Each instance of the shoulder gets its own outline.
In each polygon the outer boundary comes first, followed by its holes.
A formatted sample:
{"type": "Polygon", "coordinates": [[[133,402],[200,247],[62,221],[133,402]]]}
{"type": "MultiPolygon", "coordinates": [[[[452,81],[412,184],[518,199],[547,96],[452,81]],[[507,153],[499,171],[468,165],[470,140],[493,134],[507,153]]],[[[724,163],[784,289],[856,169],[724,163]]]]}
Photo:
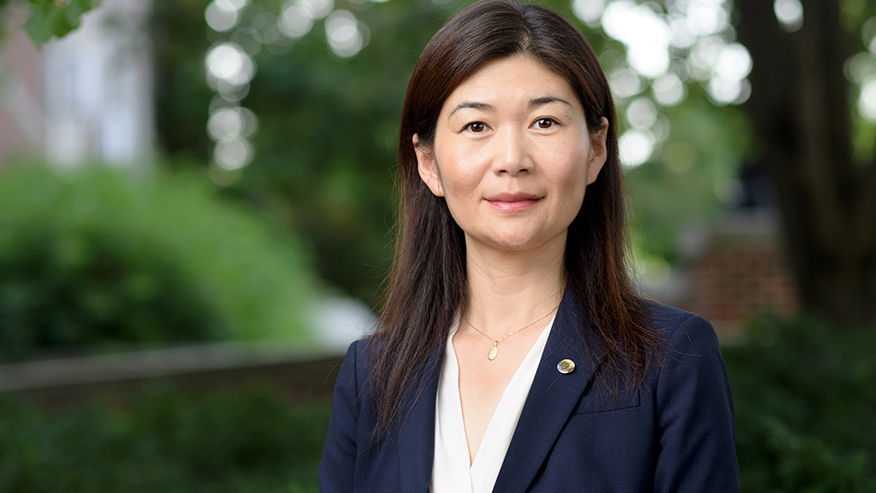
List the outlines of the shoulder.
{"type": "Polygon", "coordinates": [[[704,324],[711,326],[703,317],[687,311],[650,300],[642,300],[642,303],[647,313],[657,328],[662,331],[668,336],[665,332],[670,331],[685,323],[704,324]]]}
{"type": "Polygon", "coordinates": [[[652,302],[646,302],[655,327],[665,338],[667,347],[652,381],[652,396],[659,433],[658,446],[660,453],[655,471],[655,490],[674,491],[739,491],[739,474],[735,451],[735,418],[730,384],[714,329],[706,319],[692,313],[652,302]]]}
{"type": "Polygon", "coordinates": [[[665,349],[655,370],[653,385],[654,394],[661,421],[685,423],[684,429],[712,420],[721,422],[732,433],[734,417],[730,384],[715,331],[706,319],[689,312],[648,301],[648,306],[655,328],[665,337],[665,349]],[[707,420],[701,417],[703,409],[710,409],[707,420]]]}
{"type": "Polygon", "coordinates": [[[370,392],[369,377],[372,358],[371,349],[372,341],[370,337],[356,341],[350,344],[342,360],[334,386],[334,401],[342,400],[355,409],[359,409],[363,406],[367,407],[370,402],[369,394],[370,392]]]}
{"type": "Polygon", "coordinates": [[[712,325],[705,318],[690,312],[644,299],[643,304],[653,326],[669,344],[667,350],[671,352],[693,347],[718,349],[718,340],[712,325]]]}
{"type": "Polygon", "coordinates": [[[338,378],[338,384],[347,384],[355,382],[360,386],[367,382],[367,377],[370,371],[371,361],[373,361],[374,340],[369,337],[352,342],[347,350],[342,363],[338,378]],[[345,381],[341,382],[342,377],[345,381]]]}
{"type": "Polygon", "coordinates": [[[654,328],[663,335],[664,347],[652,374],[655,394],[659,408],[682,413],[685,409],[700,408],[711,405],[719,407],[723,416],[732,422],[733,417],[732,394],[718,339],[712,326],[705,318],[689,312],[654,302],[648,301],[646,306],[654,328]]]}

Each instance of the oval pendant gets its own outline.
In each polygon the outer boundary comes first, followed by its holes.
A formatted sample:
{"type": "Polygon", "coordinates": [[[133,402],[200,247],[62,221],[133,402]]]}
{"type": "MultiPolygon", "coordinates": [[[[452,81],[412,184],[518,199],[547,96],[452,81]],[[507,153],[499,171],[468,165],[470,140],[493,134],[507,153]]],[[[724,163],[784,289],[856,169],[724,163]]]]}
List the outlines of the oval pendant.
{"type": "Polygon", "coordinates": [[[495,359],[496,357],[498,352],[497,345],[494,345],[490,350],[488,354],[488,359],[491,361],[495,359]]]}

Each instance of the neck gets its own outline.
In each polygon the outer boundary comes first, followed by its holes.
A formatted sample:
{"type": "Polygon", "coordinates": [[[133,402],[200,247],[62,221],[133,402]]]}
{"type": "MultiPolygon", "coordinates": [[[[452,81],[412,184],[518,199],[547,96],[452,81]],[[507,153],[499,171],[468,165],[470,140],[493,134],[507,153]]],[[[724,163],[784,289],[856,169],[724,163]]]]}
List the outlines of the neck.
{"type": "Polygon", "coordinates": [[[467,278],[469,298],[466,310],[462,316],[492,338],[499,338],[511,331],[531,323],[552,312],[558,305],[562,297],[564,286],[563,262],[566,238],[562,236],[551,242],[536,249],[521,251],[503,251],[475,246],[467,241],[467,278]]]}

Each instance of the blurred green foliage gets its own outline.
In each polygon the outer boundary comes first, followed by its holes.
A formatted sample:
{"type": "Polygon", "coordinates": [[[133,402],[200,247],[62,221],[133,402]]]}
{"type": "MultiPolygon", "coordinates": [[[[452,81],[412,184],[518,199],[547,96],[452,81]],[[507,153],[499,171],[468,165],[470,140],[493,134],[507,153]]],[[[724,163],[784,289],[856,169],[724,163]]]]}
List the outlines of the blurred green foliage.
{"type": "Polygon", "coordinates": [[[337,1],[334,7],[351,10],[371,32],[369,44],[354,57],[343,59],[329,52],[323,20],[317,20],[309,34],[287,46],[267,48],[257,39],[259,31],[249,28],[265,13],[279,14],[281,1],[255,0],[242,10],[236,29],[226,33],[213,32],[203,21],[207,0],[187,0],[175,2],[156,2],[153,18],[158,76],[156,87],[157,111],[160,146],[174,166],[204,166],[211,158],[211,143],[205,134],[210,105],[216,95],[207,85],[203,57],[213,42],[234,41],[253,55],[258,70],[241,105],[252,110],[259,119],[259,131],[252,139],[256,158],[226,189],[224,193],[266,208],[313,242],[315,267],[322,277],[348,293],[376,306],[376,289],[388,269],[391,239],[388,234],[396,212],[392,200],[397,126],[407,80],[420,52],[432,35],[461,3],[455,1],[439,6],[430,0],[389,2],[384,4],[337,1]]]}
{"type": "Polygon", "coordinates": [[[737,183],[737,170],[743,159],[749,130],[745,118],[738,110],[713,106],[699,86],[689,86],[691,93],[682,105],[663,110],[671,126],[670,136],[653,159],[625,173],[625,182],[629,198],[629,224],[634,250],[640,258],[654,257],[670,263],[683,262],[678,247],[680,233],[689,225],[711,220],[725,212],[727,205],[732,205],[736,191],[730,187],[737,183]]]}
{"type": "Polygon", "coordinates": [[[219,200],[204,182],[181,173],[174,175],[143,169],[133,174],[94,165],[63,174],[35,164],[9,166],[0,171],[0,358],[21,357],[39,348],[70,349],[90,344],[137,343],[210,340],[224,338],[308,337],[304,316],[315,287],[303,247],[255,214],[219,200]]]}
{"type": "Polygon", "coordinates": [[[169,493],[228,492],[316,492],[318,464],[328,423],[329,406],[325,404],[292,405],[257,387],[244,390],[219,392],[198,396],[167,387],[152,389],[123,408],[107,405],[96,405],[68,412],[63,418],[2,395],[0,401],[0,491],[9,492],[169,493]]]}
{"type": "Polygon", "coordinates": [[[31,13],[24,27],[32,39],[38,46],[54,37],[63,37],[80,25],[82,15],[100,5],[100,0],[27,0],[31,7],[31,13]]]}
{"type": "Polygon", "coordinates": [[[743,491],[755,493],[786,492],[876,492],[876,444],[873,433],[876,428],[876,340],[871,331],[832,330],[827,324],[810,319],[789,322],[765,316],[753,324],[746,345],[722,348],[734,395],[737,423],[737,451],[742,472],[743,491]]]}
{"type": "MultiPolygon", "coordinates": [[[[279,0],[253,0],[242,10],[235,28],[221,34],[212,30],[203,21],[207,0],[181,0],[173,2],[155,2],[153,16],[159,144],[167,162],[175,168],[203,168],[211,159],[212,145],[206,130],[211,105],[222,101],[206,83],[204,57],[211,44],[234,41],[252,56],[258,69],[240,105],[253,111],[260,125],[252,140],[256,158],[247,168],[228,173],[212,165],[211,173],[222,176],[223,193],[272,212],[290,228],[313,241],[315,268],[322,278],[375,307],[379,304],[375,293],[388,268],[391,251],[390,230],[395,214],[393,183],[398,122],[408,77],[423,47],[444,22],[468,1],[399,0],[383,3],[337,0],[333,7],[349,10],[370,33],[370,42],[355,56],[343,59],[330,52],[323,20],[317,19],[309,33],[298,39],[268,44],[262,37],[266,20],[281,13],[279,0]]],[[[639,257],[675,261],[678,232],[693,219],[706,219],[717,212],[729,195],[719,193],[721,185],[732,178],[746,148],[747,130],[737,108],[716,108],[695,83],[682,105],[664,110],[670,134],[648,163],[627,172],[633,222],[634,243],[639,257]]],[[[556,10],[578,26],[600,55],[606,73],[624,65],[624,46],[576,20],[568,0],[549,0],[538,2],[556,10]]],[[[627,127],[624,109],[629,100],[618,99],[620,127],[627,127]]]]}

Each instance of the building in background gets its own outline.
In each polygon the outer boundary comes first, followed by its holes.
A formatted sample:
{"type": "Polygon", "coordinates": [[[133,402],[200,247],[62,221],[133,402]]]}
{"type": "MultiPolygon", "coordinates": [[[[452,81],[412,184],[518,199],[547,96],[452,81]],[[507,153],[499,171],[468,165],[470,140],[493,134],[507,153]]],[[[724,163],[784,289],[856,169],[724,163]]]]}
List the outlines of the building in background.
{"type": "Polygon", "coordinates": [[[62,167],[73,166],[88,161],[102,161],[114,165],[127,166],[149,162],[153,147],[154,123],[152,96],[152,63],[148,27],[150,0],[105,0],[100,7],[84,16],[80,27],[63,39],[50,41],[38,49],[21,27],[27,19],[27,9],[20,5],[8,6],[3,13],[5,38],[0,41],[0,164],[16,156],[36,156],[62,167]]]}
{"type": "Polygon", "coordinates": [[[690,224],[680,238],[679,249],[681,260],[672,270],[671,275],[657,286],[645,286],[646,293],[659,301],[685,309],[704,317],[711,322],[722,340],[733,341],[741,336],[746,322],[759,315],[768,314],[790,315],[799,312],[799,300],[789,266],[780,229],[781,225],[773,187],[764,173],[762,163],[749,163],[740,168],[737,200],[715,220],[707,224],[690,224]]]}

